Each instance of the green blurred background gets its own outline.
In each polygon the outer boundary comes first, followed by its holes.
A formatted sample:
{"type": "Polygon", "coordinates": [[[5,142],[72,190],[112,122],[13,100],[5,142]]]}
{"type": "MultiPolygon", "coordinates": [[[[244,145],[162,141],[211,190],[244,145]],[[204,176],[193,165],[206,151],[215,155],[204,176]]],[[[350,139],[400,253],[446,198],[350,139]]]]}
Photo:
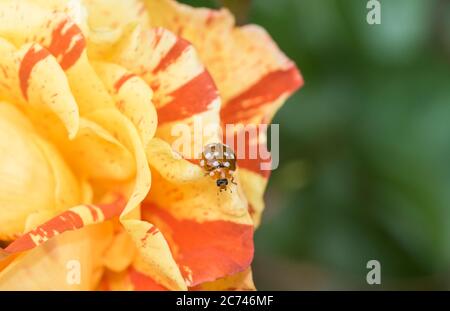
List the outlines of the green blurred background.
{"type": "Polygon", "coordinates": [[[258,289],[289,290],[356,289],[450,289],[450,146],[450,0],[381,0],[382,13],[381,25],[367,25],[366,20],[366,0],[190,0],[185,2],[195,6],[217,7],[225,5],[235,12],[241,22],[258,24],[266,28],[285,53],[297,63],[306,81],[305,86],[290,99],[273,120],[280,125],[280,167],[273,172],[266,195],[267,206],[262,223],[256,234],[256,251],[254,263],[254,277],[258,289]],[[376,258],[381,264],[381,285],[367,285],[366,280],[366,262],[376,258]]]}

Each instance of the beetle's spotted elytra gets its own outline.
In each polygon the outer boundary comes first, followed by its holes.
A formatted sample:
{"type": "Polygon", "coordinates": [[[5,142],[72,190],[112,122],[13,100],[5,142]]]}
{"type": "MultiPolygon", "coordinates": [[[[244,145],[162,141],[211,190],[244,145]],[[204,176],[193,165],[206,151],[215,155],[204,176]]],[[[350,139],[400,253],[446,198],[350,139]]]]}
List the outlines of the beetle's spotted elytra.
{"type": "Polygon", "coordinates": [[[212,143],[205,146],[200,162],[200,166],[203,167],[207,174],[215,180],[217,187],[219,187],[220,191],[224,190],[226,191],[230,182],[236,185],[233,174],[236,169],[236,159],[234,151],[228,146],[224,144],[220,143],[212,143]]]}

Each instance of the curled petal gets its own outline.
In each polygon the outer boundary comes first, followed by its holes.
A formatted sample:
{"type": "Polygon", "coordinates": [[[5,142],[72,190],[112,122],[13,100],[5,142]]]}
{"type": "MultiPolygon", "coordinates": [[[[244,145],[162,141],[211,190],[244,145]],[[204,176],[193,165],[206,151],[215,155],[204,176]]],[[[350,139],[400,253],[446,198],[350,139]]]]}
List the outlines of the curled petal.
{"type": "Polygon", "coordinates": [[[88,12],[88,20],[89,24],[92,29],[99,29],[103,30],[120,29],[124,27],[130,23],[134,23],[138,22],[143,25],[147,25],[148,19],[143,3],[139,0],[83,0],[83,4],[85,5],[88,12]]]}
{"type": "MultiPolygon", "coordinates": [[[[0,288],[51,289],[126,289],[149,290],[226,289],[254,289],[250,267],[253,254],[253,233],[264,205],[262,197],[269,175],[260,169],[261,159],[238,161],[238,168],[234,173],[237,183],[230,183],[227,191],[219,192],[215,181],[189,160],[198,157],[207,143],[238,138],[238,130],[222,137],[221,126],[232,123],[247,124],[269,123],[277,109],[304,82],[295,65],[281,53],[264,30],[256,26],[235,27],[233,17],[225,10],[193,9],[170,0],[88,0],[78,1],[56,0],[0,0],[0,99],[15,105],[0,103],[0,134],[17,139],[0,156],[4,167],[0,174],[6,185],[0,189],[0,239],[9,241],[5,248],[0,248],[0,288]],[[73,260],[83,265],[82,283],[74,286],[66,279],[67,262],[73,260]],[[19,177],[20,187],[7,180],[13,173],[19,177]],[[24,160],[34,165],[28,170],[17,165],[24,160]],[[31,183],[39,185],[36,193],[27,193],[31,183]],[[18,107],[26,117],[20,116],[9,107],[18,107]]],[[[262,131],[245,146],[266,146],[266,133],[262,131]]]]}
{"type": "Polygon", "coordinates": [[[175,154],[167,143],[161,140],[154,139],[149,145],[147,149],[148,161],[152,169],[153,177],[155,181],[147,198],[147,200],[157,203],[162,206],[168,202],[177,209],[178,215],[185,217],[197,217],[200,211],[204,210],[210,219],[224,219],[246,223],[247,207],[247,202],[239,186],[234,184],[229,185],[229,191],[220,192],[214,180],[199,169],[190,162],[181,158],[176,159],[175,154]],[[170,163],[174,165],[167,168],[166,163],[170,163]],[[183,172],[187,172],[187,176],[183,176],[183,172]],[[157,170],[161,167],[161,173],[157,170]],[[190,208],[183,208],[188,205],[190,208]],[[151,156],[155,154],[158,156],[151,156]],[[191,175],[189,171],[193,172],[191,175]]]}
{"type": "MultiPolygon", "coordinates": [[[[173,209],[168,211],[165,207],[161,208],[153,204],[145,204],[144,209],[144,218],[150,220],[157,225],[168,240],[177,263],[188,286],[194,286],[201,283],[211,281],[246,269],[250,264],[253,257],[253,225],[238,223],[226,220],[212,220],[207,217],[194,219],[184,218],[177,215],[173,209]]],[[[197,210],[195,212],[199,214],[202,213],[197,210]]]]}
{"type": "Polygon", "coordinates": [[[0,170],[0,181],[2,185],[0,189],[0,240],[10,240],[21,234],[25,228],[28,216],[38,211],[50,217],[80,200],[80,185],[69,168],[55,148],[35,134],[31,122],[14,106],[0,101],[0,150],[0,160],[2,164],[0,170]]]}
{"type": "Polygon", "coordinates": [[[35,111],[29,111],[28,116],[32,121],[40,135],[50,141],[60,149],[65,159],[76,172],[78,176],[88,179],[103,180],[122,181],[127,180],[135,174],[136,167],[132,152],[110,132],[101,125],[94,121],[84,117],[80,117],[80,122],[79,131],[73,140],[69,139],[64,135],[60,125],[52,114],[45,114],[35,111]]]}
{"type": "MultiPolygon", "coordinates": [[[[225,9],[219,11],[207,9],[195,9],[172,0],[145,0],[151,23],[154,27],[164,27],[176,33],[181,37],[190,41],[195,47],[217,85],[223,101],[220,114],[223,127],[227,124],[266,124],[270,122],[275,112],[293,92],[303,85],[303,79],[293,62],[288,59],[278,48],[264,29],[255,25],[249,25],[235,28],[233,16],[225,9]]],[[[249,204],[254,207],[255,224],[259,222],[262,198],[265,187],[255,187],[249,185],[243,187],[249,197],[249,204]]],[[[271,171],[261,169],[261,163],[270,164],[270,160],[259,158],[255,159],[240,161],[239,165],[242,171],[250,171],[257,174],[266,179],[271,171]]],[[[247,149],[251,143],[255,146],[265,146],[267,138],[265,132],[260,132],[254,142],[247,142],[247,149]]],[[[227,133],[229,139],[235,139],[237,133],[227,133]]],[[[251,179],[243,177],[246,182],[251,179]]],[[[261,180],[257,185],[262,185],[261,180]]]]}
{"type": "MultiPolygon", "coordinates": [[[[64,71],[72,93],[76,100],[78,108],[82,115],[96,109],[113,107],[114,103],[102,84],[89,62],[86,51],[86,37],[79,25],[75,23],[67,13],[56,12],[49,9],[55,5],[38,6],[27,1],[5,1],[7,13],[2,15],[4,20],[0,20],[0,35],[11,40],[14,44],[18,45],[28,42],[37,42],[56,59],[60,67],[64,71]],[[8,18],[3,17],[9,14],[8,18]]],[[[39,58],[43,58],[43,52],[39,51],[30,54],[24,67],[24,74],[28,73],[33,68],[29,64],[33,65],[37,63],[39,58]]]]}
{"type": "Polygon", "coordinates": [[[193,181],[204,177],[204,171],[199,166],[186,161],[165,142],[158,138],[154,138],[150,142],[146,149],[147,158],[150,164],[164,179],[174,183],[180,183],[193,181]]]}
{"type": "Polygon", "coordinates": [[[112,109],[100,109],[85,116],[90,120],[98,124],[114,137],[131,152],[135,162],[136,172],[135,181],[132,190],[127,196],[129,199],[125,208],[122,214],[123,217],[134,211],[145,197],[150,187],[151,181],[151,177],[143,146],[136,128],[134,126],[131,121],[114,108],[112,109]]]}
{"type": "Polygon", "coordinates": [[[92,224],[100,223],[120,214],[124,208],[125,202],[123,197],[118,197],[113,203],[92,205],[81,205],[73,207],[32,230],[23,235],[7,246],[4,250],[5,251],[10,254],[21,252],[32,249],[46,242],[56,236],[68,231],[76,230],[92,224]]]}
{"type": "Polygon", "coordinates": [[[106,109],[116,107],[113,99],[107,91],[101,80],[90,63],[85,53],[84,52],[79,61],[72,67],[66,71],[66,74],[75,98],[79,107],[80,113],[82,115],[86,115],[99,109],[106,109]]]}
{"type": "Polygon", "coordinates": [[[181,133],[190,136],[185,139],[186,147],[181,146],[178,151],[186,158],[193,159],[201,153],[204,145],[211,142],[216,142],[220,140],[219,113],[220,99],[214,82],[199,60],[195,50],[192,45],[167,30],[160,28],[145,30],[138,26],[134,28],[122,39],[113,56],[112,61],[121,65],[143,78],[154,91],[153,102],[156,108],[158,116],[158,125],[157,136],[172,144],[178,139],[181,133]],[[198,131],[202,131],[201,137],[194,138],[198,131]]]}
{"type": "MultiPolygon", "coordinates": [[[[233,17],[225,8],[219,11],[206,9],[195,9],[172,0],[146,0],[151,23],[155,27],[161,26],[171,30],[179,36],[188,40],[194,45],[206,67],[211,73],[219,89],[224,102],[223,109],[239,96],[261,100],[259,106],[267,106],[259,111],[259,117],[274,112],[275,107],[267,107],[272,104],[272,100],[293,91],[303,84],[303,80],[292,62],[284,56],[264,29],[255,25],[235,27],[233,17]]],[[[235,114],[242,112],[234,109],[235,114]]],[[[246,104],[242,108],[247,108],[246,104]]]]}
{"type": "Polygon", "coordinates": [[[253,219],[255,227],[259,225],[261,220],[261,216],[264,208],[264,200],[262,195],[267,185],[268,179],[264,177],[259,174],[247,169],[243,168],[237,172],[239,176],[243,190],[246,196],[249,203],[248,210],[253,219]]]}
{"type": "Polygon", "coordinates": [[[112,227],[110,223],[104,223],[97,225],[91,226],[75,231],[67,232],[53,239],[47,243],[28,252],[22,254],[16,257],[2,270],[0,268],[0,290],[91,290],[97,287],[103,272],[102,261],[102,254],[111,241],[112,231],[112,227]]]}
{"type": "Polygon", "coordinates": [[[124,180],[134,175],[136,169],[132,153],[108,131],[95,122],[82,118],[80,132],[73,141],[67,141],[64,150],[68,159],[81,175],[91,178],[119,180],[124,180]]]}
{"type": "MultiPolygon", "coordinates": [[[[55,1],[46,5],[40,3],[36,4],[29,1],[18,1],[7,0],[0,2],[0,9],[3,13],[0,18],[0,36],[19,46],[28,42],[38,42],[45,50],[33,48],[26,56],[21,77],[23,93],[26,99],[28,93],[27,76],[31,74],[33,67],[48,58],[44,56],[45,51],[56,59],[60,67],[64,71],[72,93],[76,100],[78,108],[74,111],[83,115],[97,109],[114,107],[114,103],[89,62],[86,51],[86,35],[68,14],[60,11],[52,11],[52,7],[60,8],[64,5],[55,1]]],[[[52,79],[66,81],[66,79],[57,76],[52,79]]],[[[53,88],[50,96],[58,93],[53,88]]],[[[40,74],[42,84],[45,81],[40,74]]],[[[67,12],[71,11],[68,5],[67,12]]],[[[83,17],[79,18],[84,22],[83,17]]],[[[55,102],[65,102],[59,100],[55,102]]],[[[72,136],[75,134],[70,132],[72,136]]]]}
{"type": "Polygon", "coordinates": [[[141,274],[151,279],[169,289],[174,290],[186,290],[187,288],[179,269],[172,255],[168,244],[164,236],[154,225],[147,221],[133,220],[121,220],[125,227],[131,235],[138,249],[140,254],[135,261],[135,265],[139,268],[141,274]]]}
{"type": "Polygon", "coordinates": [[[96,122],[106,129],[131,151],[135,159],[136,167],[136,173],[135,182],[128,196],[129,198],[125,208],[120,215],[120,221],[134,242],[142,259],[140,262],[140,270],[144,271],[159,283],[171,289],[177,289],[179,290],[187,288],[185,284],[169,250],[167,243],[161,233],[153,231],[154,226],[149,222],[140,220],[139,213],[139,205],[148,193],[150,186],[150,172],[143,146],[138,133],[132,122],[115,109],[107,109],[105,110],[98,110],[88,115],[90,119],[96,122]]]}
{"type": "Polygon", "coordinates": [[[85,23],[80,4],[76,5],[69,5],[66,1],[65,5],[61,0],[52,0],[45,3],[42,1],[37,2],[25,0],[23,1],[5,0],[0,3],[0,11],[4,13],[0,17],[0,35],[18,46],[22,45],[29,42],[34,42],[38,43],[47,49],[58,61],[62,69],[66,71],[76,64],[85,53],[86,49],[86,38],[79,25],[76,20],[81,24],[85,23]]]}
{"type": "Polygon", "coordinates": [[[115,235],[108,249],[104,255],[104,261],[105,267],[114,272],[120,272],[126,270],[127,268],[132,262],[136,254],[136,248],[134,243],[129,235],[126,231],[122,230],[115,235]]]}
{"type": "Polygon", "coordinates": [[[157,152],[148,150],[148,158],[153,171],[153,185],[143,207],[143,218],[155,224],[167,240],[176,261],[188,286],[192,286],[242,271],[249,266],[253,256],[253,225],[247,211],[247,202],[238,186],[230,185],[229,191],[220,193],[215,183],[209,176],[198,177],[196,173],[184,176],[182,172],[187,171],[196,172],[195,165],[184,159],[174,159],[173,153],[166,143],[160,142],[148,145],[149,149],[156,148],[157,152]],[[172,166],[164,165],[172,162],[172,166]],[[157,171],[161,167],[161,174],[157,171]]]}
{"type": "Polygon", "coordinates": [[[80,183],[76,178],[74,174],[62,157],[56,147],[36,135],[35,142],[40,149],[42,153],[46,158],[52,172],[54,183],[54,193],[55,207],[59,210],[72,206],[81,200],[81,187],[80,183]]]}
{"type": "Polygon", "coordinates": [[[114,64],[102,62],[93,64],[96,71],[116,103],[116,107],[133,122],[140,134],[144,146],[148,144],[149,140],[153,137],[156,131],[157,121],[157,116],[156,111],[151,101],[153,94],[152,90],[148,86],[143,80],[119,66],[114,64]]]}
{"type": "Polygon", "coordinates": [[[0,38],[0,75],[1,79],[0,88],[0,96],[12,102],[27,105],[31,104],[37,108],[44,108],[50,110],[56,114],[62,122],[68,131],[69,137],[73,138],[78,130],[79,122],[78,106],[71,92],[66,76],[54,57],[50,54],[48,50],[37,44],[28,44],[23,46],[18,50],[8,42],[0,38]]]}

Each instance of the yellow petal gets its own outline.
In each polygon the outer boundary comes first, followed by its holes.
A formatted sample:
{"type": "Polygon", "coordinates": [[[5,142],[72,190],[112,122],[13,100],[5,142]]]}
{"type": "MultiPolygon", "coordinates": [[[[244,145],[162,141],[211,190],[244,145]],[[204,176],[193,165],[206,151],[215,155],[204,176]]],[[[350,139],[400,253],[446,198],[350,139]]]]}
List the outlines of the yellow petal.
{"type": "Polygon", "coordinates": [[[150,164],[165,180],[176,183],[190,182],[191,181],[200,179],[204,177],[205,173],[199,166],[182,159],[181,155],[172,150],[171,146],[167,143],[158,138],[154,138],[150,142],[146,149],[147,158],[150,164]]]}
{"type": "MultiPolygon", "coordinates": [[[[86,51],[86,41],[87,35],[71,17],[81,19],[82,25],[85,21],[84,13],[73,14],[75,9],[71,9],[69,4],[65,9],[72,14],[61,11],[53,11],[52,7],[61,9],[65,4],[53,2],[42,6],[42,2],[36,3],[29,1],[14,1],[8,0],[0,2],[0,11],[4,13],[0,17],[0,36],[18,46],[31,41],[37,43],[32,45],[33,49],[28,49],[22,62],[23,72],[20,76],[22,92],[26,100],[28,93],[28,76],[34,72],[33,67],[37,67],[42,63],[48,62],[49,55],[53,55],[53,59],[59,63],[60,72],[65,72],[66,77],[62,78],[57,75],[53,78],[39,75],[40,80],[36,81],[46,85],[44,78],[50,79],[51,84],[47,82],[50,86],[60,80],[69,83],[71,92],[77,103],[77,109],[82,115],[99,108],[114,107],[114,103],[102,84],[89,62],[86,51]]],[[[52,87],[49,96],[53,96],[59,92],[66,93],[52,87]]],[[[55,103],[62,102],[56,99],[55,103]]],[[[82,6],[77,8],[82,11],[82,6]]],[[[70,135],[74,136],[73,130],[70,135]]]]}
{"type": "Polygon", "coordinates": [[[0,272],[0,290],[90,290],[95,289],[102,275],[103,270],[102,263],[102,254],[111,241],[112,231],[112,227],[110,223],[104,223],[99,225],[91,226],[75,231],[65,233],[38,247],[14,259],[4,270],[0,272]],[[77,284],[77,279],[76,275],[78,267],[80,273],[79,284],[77,284]]]}
{"type": "Polygon", "coordinates": [[[152,234],[153,225],[149,222],[140,220],[139,213],[140,204],[147,194],[150,187],[150,172],[144,150],[138,133],[132,122],[115,109],[109,109],[105,110],[99,110],[88,115],[90,119],[100,124],[110,132],[133,153],[136,163],[136,174],[135,183],[131,191],[128,195],[129,199],[125,208],[120,216],[120,220],[126,230],[130,235],[136,246],[142,259],[140,262],[140,268],[153,277],[155,280],[168,288],[181,290],[186,288],[186,286],[168,248],[167,243],[161,234],[152,234]]]}
{"type": "MultiPolygon", "coordinates": [[[[288,70],[295,65],[287,58],[282,53],[264,29],[255,25],[249,25],[235,28],[233,16],[226,9],[214,10],[190,7],[172,0],[144,0],[147,6],[151,24],[156,27],[161,26],[171,30],[192,43],[198,52],[203,62],[211,73],[219,89],[225,105],[230,100],[256,84],[262,77],[279,70],[288,70]]],[[[301,83],[301,78],[298,74],[294,82],[301,83]]],[[[291,91],[287,88],[286,92],[291,91]]]]}
{"type": "Polygon", "coordinates": [[[120,272],[125,270],[132,262],[134,258],[136,253],[136,249],[135,245],[130,236],[126,231],[122,230],[116,233],[108,249],[105,253],[104,258],[104,263],[107,268],[115,272],[120,272]]]}
{"type": "Polygon", "coordinates": [[[259,226],[261,220],[261,216],[264,209],[264,199],[262,195],[267,185],[268,179],[263,177],[259,174],[247,169],[240,169],[237,173],[241,182],[242,187],[245,194],[249,203],[249,212],[253,219],[255,227],[259,226]]]}
{"type": "Polygon", "coordinates": [[[138,21],[143,25],[148,24],[148,18],[143,3],[139,0],[82,0],[88,12],[88,20],[89,26],[93,29],[120,29],[130,23],[134,23],[138,21]]]}
{"type": "Polygon", "coordinates": [[[35,44],[28,44],[21,47],[20,50],[16,50],[11,44],[0,38],[0,67],[3,68],[0,86],[0,97],[17,104],[22,104],[28,107],[30,104],[38,109],[40,108],[50,110],[58,116],[66,128],[70,137],[74,137],[78,130],[79,120],[78,107],[72,94],[64,73],[54,57],[42,46],[35,44]]]}
{"type": "MultiPolygon", "coordinates": [[[[275,112],[293,92],[303,84],[303,80],[294,63],[287,58],[279,49],[264,29],[256,25],[249,25],[235,28],[233,16],[226,9],[214,10],[200,8],[196,9],[172,0],[145,0],[151,24],[156,27],[165,27],[191,42],[198,52],[201,59],[212,76],[220,92],[223,103],[221,109],[221,121],[223,125],[230,124],[265,124],[270,122],[275,112]]],[[[261,178],[266,179],[270,172],[261,170],[260,164],[268,160],[259,159],[237,162],[242,172],[249,171],[259,174],[261,177],[247,178],[251,173],[243,177],[243,182],[255,181],[258,186],[250,185],[243,186],[252,208],[255,223],[259,223],[260,213],[263,208],[262,199],[266,182],[259,180],[261,178]]],[[[261,131],[253,143],[257,145],[265,145],[266,139],[266,133],[261,131]]],[[[235,133],[227,133],[229,137],[234,138],[235,133]]]]}
{"type": "Polygon", "coordinates": [[[33,133],[33,127],[29,122],[14,106],[4,103],[0,103],[0,156],[2,165],[0,175],[1,182],[0,195],[1,206],[0,219],[0,239],[10,239],[24,230],[26,220],[29,214],[39,211],[47,211],[52,214],[75,203],[80,196],[78,183],[64,161],[59,154],[53,147],[33,133]]]}
{"type": "Polygon", "coordinates": [[[133,122],[140,134],[144,147],[154,135],[156,131],[157,121],[156,111],[151,100],[154,93],[143,80],[119,66],[114,64],[102,62],[98,62],[93,65],[96,71],[114,100],[117,108],[133,122]]]}
{"type": "Polygon", "coordinates": [[[153,185],[143,207],[143,218],[153,223],[168,241],[170,248],[187,285],[192,286],[239,272],[247,268],[253,258],[253,225],[247,210],[247,202],[239,186],[231,184],[227,192],[219,192],[214,180],[198,171],[199,167],[180,157],[176,157],[168,144],[161,140],[153,139],[149,144],[147,154],[152,170],[153,185]]]}
{"type": "Polygon", "coordinates": [[[173,290],[187,290],[187,287],[183,279],[180,271],[173,257],[168,244],[164,236],[154,225],[147,221],[133,220],[122,220],[122,221],[131,234],[140,252],[140,256],[137,257],[134,263],[142,273],[149,276],[158,283],[163,285],[167,288],[173,290]]]}
{"type": "Polygon", "coordinates": [[[101,223],[119,215],[125,206],[124,199],[121,195],[111,195],[105,195],[103,200],[109,203],[91,205],[89,204],[84,204],[72,207],[62,212],[22,235],[9,244],[4,250],[9,254],[15,254],[35,248],[45,243],[55,237],[63,233],[76,230],[85,227],[89,225],[101,223]]]}
{"type": "MultiPolygon", "coordinates": [[[[71,58],[75,54],[79,56],[81,53],[75,53],[77,44],[68,42],[61,43],[67,39],[71,40],[74,35],[78,35],[77,29],[81,28],[85,31],[86,19],[86,14],[82,5],[81,1],[61,0],[2,0],[0,3],[0,11],[4,13],[0,17],[0,36],[12,41],[16,46],[20,46],[28,42],[38,42],[53,51],[58,52],[63,52],[60,48],[64,48],[64,52],[71,52],[71,58]],[[62,22],[71,21],[77,25],[75,28],[66,23],[64,27],[60,28],[62,22]],[[67,36],[63,38],[55,38],[65,33],[67,36]],[[50,48],[53,42],[54,47],[58,46],[59,49],[50,48]]],[[[61,57],[59,61],[63,61],[65,57],[61,57]]]]}
{"type": "Polygon", "coordinates": [[[36,129],[42,137],[44,137],[58,147],[64,157],[80,178],[101,180],[122,181],[133,177],[136,169],[132,153],[115,137],[106,129],[97,123],[84,117],[80,117],[79,130],[74,139],[69,139],[64,133],[62,128],[53,115],[27,109],[27,115],[34,124],[36,129]]]}
{"type": "Polygon", "coordinates": [[[124,146],[129,150],[133,156],[135,162],[136,172],[134,187],[129,195],[129,200],[122,215],[124,216],[130,213],[139,207],[140,202],[144,199],[149,190],[151,182],[151,177],[143,146],[138,133],[132,122],[117,110],[115,108],[111,109],[100,109],[85,116],[90,120],[98,124],[119,141],[124,146]]]}
{"type": "Polygon", "coordinates": [[[203,150],[204,145],[213,142],[218,142],[221,135],[219,117],[220,99],[213,80],[200,61],[193,46],[188,42],[161,28],[148,30],[137,26],[125,35],[115,49],[110,61],[119,64],[144,79],[154,92],[153,100],[158,114],[158,123],[157,136],[174,145],[175,149],[186,158],[192,159],[198,157],[203,150]]]}
{"type": "Polygon", "coordinates": [[[132,153],[107,130],[102,127],[98,124],[90,120],[82,118],[80,125],[80,131],[76,138],[72,141],[67,141],[64,150],[69,160],[81,175],[88,178],[101,179],[124,180],[132,177],[136,169],[132,153]]]}

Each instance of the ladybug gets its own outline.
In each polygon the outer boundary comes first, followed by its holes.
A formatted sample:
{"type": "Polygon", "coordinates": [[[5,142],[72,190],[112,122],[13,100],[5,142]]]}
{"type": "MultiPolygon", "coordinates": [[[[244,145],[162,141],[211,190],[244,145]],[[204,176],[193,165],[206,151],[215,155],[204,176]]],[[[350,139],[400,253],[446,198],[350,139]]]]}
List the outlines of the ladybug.
{"type": "Polygon", "coordinates": [[[234,151],[228,146],[224,144],[220,143],[212,143],[205,146],[200,162],[200,166],[204,168],[207,174],[216,180],[216,184],[220,191],[225,190],[226,192],[229,182],[230,182],[236,185],[233,174],[236,169],[236,159],[234,151]]]}

